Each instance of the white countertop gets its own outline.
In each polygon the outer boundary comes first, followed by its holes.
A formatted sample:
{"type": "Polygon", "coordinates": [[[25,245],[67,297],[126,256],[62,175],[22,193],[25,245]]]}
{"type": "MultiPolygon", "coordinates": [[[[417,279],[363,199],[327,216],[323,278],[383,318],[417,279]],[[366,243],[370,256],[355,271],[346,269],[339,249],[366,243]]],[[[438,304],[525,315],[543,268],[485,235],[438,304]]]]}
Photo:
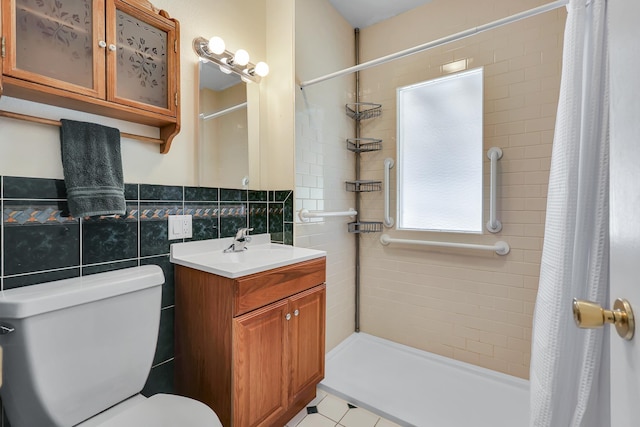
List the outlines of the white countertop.
{"type": "Polygon", "coordinates": [[[326,256],[326,252],[318,250],[271,243],[270,234],[251,235],[252,241],[245,246],[249,249],[242,252],[234,252],[226,253],[222,251],[232,244],[234,238],[215,239],[171,244],[170,259],[172,263],[196,269],[229,278],[236,278],[272,269],[326,256]]]}

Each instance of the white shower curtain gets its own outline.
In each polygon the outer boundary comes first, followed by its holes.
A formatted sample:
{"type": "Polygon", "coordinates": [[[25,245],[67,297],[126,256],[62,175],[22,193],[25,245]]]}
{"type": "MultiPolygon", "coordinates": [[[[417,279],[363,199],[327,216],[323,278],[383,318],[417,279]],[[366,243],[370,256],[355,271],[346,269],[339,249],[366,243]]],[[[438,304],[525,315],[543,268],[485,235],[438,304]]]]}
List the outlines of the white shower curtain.
{"type": "Polygon", "coordinates": [[[603,329],[579,330],[572,319],[572,301],[573,297],[596,301],[608,307],[609,270],[608,265],[608,162],[609,128],[608,62],[605,0],[570,0],[564,42],[562,79],[552,156],[544,241],[538,294],[534,316],[531,368],[531,404],[530,427],[609,427],[608,332],[603,329]]]}

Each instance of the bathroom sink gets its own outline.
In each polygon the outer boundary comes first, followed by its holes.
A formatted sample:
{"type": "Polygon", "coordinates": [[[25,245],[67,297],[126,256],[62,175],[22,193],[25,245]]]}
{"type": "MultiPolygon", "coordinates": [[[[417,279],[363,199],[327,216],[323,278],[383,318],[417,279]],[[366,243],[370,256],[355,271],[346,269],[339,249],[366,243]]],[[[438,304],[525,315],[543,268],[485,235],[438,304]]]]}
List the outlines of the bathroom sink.
{"type": "Polygon", "coordinates": [[[270,234],[251,235],[252,240],[245,251],[224,253],[224,249],[230,246],[233,240],[232,238],[217,239],[171,244],[171,262],[180,265],[196,269],[229,278],[236,278],[325,256],[326,252],[322,251],[279,244],[270,243],[270,234]]]}

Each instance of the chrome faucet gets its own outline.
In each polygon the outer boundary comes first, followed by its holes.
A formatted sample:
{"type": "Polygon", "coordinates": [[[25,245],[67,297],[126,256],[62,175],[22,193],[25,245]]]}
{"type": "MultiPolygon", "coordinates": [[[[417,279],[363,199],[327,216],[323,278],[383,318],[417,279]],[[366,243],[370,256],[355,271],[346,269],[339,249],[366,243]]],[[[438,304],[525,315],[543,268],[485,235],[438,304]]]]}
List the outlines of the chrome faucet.
{"type": "Polygon", "coordinates": [[[244,246],[251,241],[251,236],[248,235],[249,231],[253,231],[253,228],[240,228],[237,232],[232,244],[228,248],[224,250],[225,253],[232,252],[241,252],[247,249],[249,249],[244,246]]]}

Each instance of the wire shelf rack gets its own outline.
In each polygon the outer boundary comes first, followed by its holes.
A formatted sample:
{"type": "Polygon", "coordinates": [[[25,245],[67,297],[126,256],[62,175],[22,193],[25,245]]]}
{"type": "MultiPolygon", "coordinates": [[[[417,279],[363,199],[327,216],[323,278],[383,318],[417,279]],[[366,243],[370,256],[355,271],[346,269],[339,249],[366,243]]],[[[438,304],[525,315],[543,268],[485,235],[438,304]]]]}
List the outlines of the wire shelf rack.
{"type": "Polygon", "coordinates": [[[348,223],[348,233],[368,233],[381,232],[383,229],[383,222],[363,221],[353,222],[348,223]]]}
{"type": "Polygon", "coordinates": [[[347,150],[358,153],[365,152],[378,151],[382,149],[382,140],[373,138],[347,138],[347,150]]]}
{"type": "Polygon", "coordinates": [[[368,119],[381,116],[382,110],[382,105],[380,104],[364,102],[359,103],[352,103],[346,104],[346,112],[348,116],[356,120],[361,120],[368,119]]]}
{"type": "Polygon", "coordinates": [[[382,187],[382,181],[362,180],[358,180],[356,181],[346,181],[346,191],[353,192],[368,192],[381,191],[382,187]]]}

